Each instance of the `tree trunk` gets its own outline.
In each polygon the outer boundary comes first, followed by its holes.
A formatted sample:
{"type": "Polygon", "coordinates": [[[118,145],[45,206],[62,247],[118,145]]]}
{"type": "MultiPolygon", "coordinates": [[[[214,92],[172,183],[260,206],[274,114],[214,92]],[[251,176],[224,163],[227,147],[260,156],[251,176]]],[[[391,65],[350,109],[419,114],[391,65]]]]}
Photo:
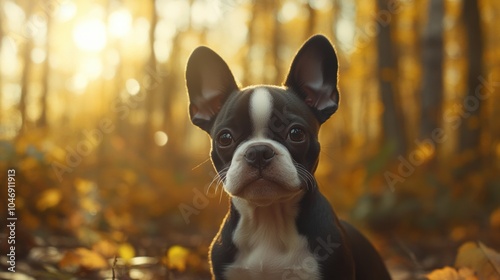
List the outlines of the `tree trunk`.
{"type": "MultiPolygon", "coordinates": [[[[151,79],[151,85],[147,85],[145,89],[146,97],[145,103],[146,117],[145,132],[143,135],[144,147],[152,147],[151,139],[153,139],[154,123],[154,117],[156,108],[158,88],[157,81],[155,79],[151,79]]],[[[157,66],[155,54],[154,50],[155,36],[155,31],[157,23],[157,16],[155,4],[155,0],[151,0],[151,25],[149,33],[149,41],[150,55],[149,59],[145,68],[146,75],[151,76],[156,75],[157,71],[157,66]]]]}
{"type": "MultiPolygon", "coordinates": [[[[390,25],[393,21],[388,22],[378,23],[379,31],[377,40],[378,56],[378,62],[379,88],[382,102],[384,106],[384,110],[382,115],[383,135],[383,144],[393,146],[393,153],[403,156],[406,152],[406,145],[403,115],[397,101],[397,67],[395,59],[395,50],[392,42],[390,25]]],[[[380,11],[384,10],[387,11],[390,0],[377,0],[378,10],[380,11]]]]}
{"type": "MultiPolygon", "coordinates": [[[[242,79],[242,85],[247,86],[253,81],[253,77],[251,69],[252,69],[252,48],[254,44],[256,32],[255,31],[255,27],[259,12],[259,6],[258,1],[257,3],[253,3],[250,18],[248,25],[248,31],[246,47],[247,47],[247,52],[244,58],[243,65],[244,73],[242,79]]],[[[283,79],[282,81],[284,81],[284,77],[283,79]]]]}
{"type": "Polygon", "coordinates": [[[317,19],[317,15],[316,11],[312,6],[310,2],[312,1],[307,1],[306,8],[308,11],[308,16],[305,34],[305,39],[306,39],[313,35],[314,33],[315,28],[317,19]]]}
{"type": "Polygon", "coordinates": [[[272,44],[271,48],[272,50],[272,62],[275,69],[275,73],[273,81],[267,81],[273,84],[278,84],[283,81],[285,77],[283,77],[281,69],[280,53],[281,39],[281,24],[278,18],[279,9],[281,5],[280,4],[280,0],[274,0],[273,5],[274,16],[273,17],[273,31],[271,40],[272,44]]]}
{"type": "MultiPolygon", "coordinates": [[[[0,54],[2,50],[2,46],[1,42],[3,41],[4,34],[3,29],[3,21],[4,20],[0,19],[0,54]]],[[[2,110],[2,104],[3,96],[2,98],[3,93],[3,89],[2,76],[0,72],[0,110],[2,110]]],[[[0,114],[0,124],[2,123],[2,119],[3,117],[1,113],[0,114]]],[[[0,0],[0,7],[3,7],[3,0],[0,0]]]]}
{"type": "Polygon", "coordinates": [[[50,55],[51,57],[50,44],[51,40],[50,36],[52,21],[52,17],[48,15],[47,20],[47,29],[45,47],[46,55],[45,60],[43,65],[42,76],[42,88],[40,104],[41,108],[41,113],[40,117],[38,121],[38,127],[46,128],[47,124],[47,97],[49,90],[50,66],[50,55]]]}
{"type": "MultiPolygon", "coordinates": [[[[423,33],[422,44],[422,56],[423,78],[421,90],[421,102],[420,113],[421,119],[419,135],[422,142],[425,139],[431,139],[435,150],[437,143],[432,140],[433,131],[442,127],[441,126],[443,95],[443,38],[444,0],[430,0],[428,7],[428,19],[423,33]]],[[[436,153],[434,153],[430,163],[434,162],[436,153]]]]}
{"type": "Polygon", "coordinates": [[[483,106],[482,102],[476,95],[476,88],[480,83],[479,77],[482,75],[482,59],[483,43],[478,4],[477,0],[463,0],[462,19],[466,29],[467,54],[468,60],[467,92],[463,102],[464,116],[465,116],[459,132],[459,150],[461,154],[466,153],[471,155],[470,160],[467,165],[470,167],[478,167],[481,161],[480,146],[480,139],[482,131],[481,112],[483,106]]]}
{"type": "MultiPolygon", "coordinates": [[[[21,125],[20,130],[18,136],[22,135],[25,132],[27,124],[26,102],[27,96],[29,91],[28,90],[30,80],[31,68],[32,64],[31,57],[31,52],[33,48],[33,41],[30,34],[26,38],[23,54],[24,67],[23,68],[21,80],[21,94],[19,104],[19,109],[21,116],[21,125]]],[[[27,20],[31,16],[33,7],[33,5],[28,4],[27,11],[26,10],[27,20]]]]}

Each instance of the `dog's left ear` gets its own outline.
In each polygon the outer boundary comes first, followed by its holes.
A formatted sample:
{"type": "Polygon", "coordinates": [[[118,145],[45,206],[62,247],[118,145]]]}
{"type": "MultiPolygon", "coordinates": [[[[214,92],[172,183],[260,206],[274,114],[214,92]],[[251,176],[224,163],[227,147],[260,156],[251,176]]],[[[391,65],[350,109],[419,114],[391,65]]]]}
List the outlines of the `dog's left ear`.
{"type": "Polygon", "coordinates": [[[337,87],[338,71],[338,60],[334,48],[328,39],[321,35],[315,35],[305,42],[296,55],[292,63],[284,85],[294,90],[312,110],[321,125],[337,110],[339,103],[339,91],[337,87]]]}

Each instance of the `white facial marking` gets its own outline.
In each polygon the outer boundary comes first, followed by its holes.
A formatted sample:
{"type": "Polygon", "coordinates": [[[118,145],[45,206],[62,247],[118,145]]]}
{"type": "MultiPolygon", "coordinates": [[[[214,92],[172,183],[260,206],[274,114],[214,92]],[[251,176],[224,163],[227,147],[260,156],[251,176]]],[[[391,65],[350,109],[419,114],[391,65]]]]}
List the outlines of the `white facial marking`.
{"type": "Polygon", "coordinates": [[[262,87],[257,87],[259,88],[255,88],[250,98],[250,115],[254,128],[254,132],[256,137],[264,137],[272,112],[273,103],[271,95],[267,89],[262,87]]]}
{"type": "Polygon", "coordinates": [[[236,149],[233,156],[232,162],[227,172],[224,188],[229,195],[234,195],[261,177],[267,181],[262,185],[257,183],[250,188],[246,190],[245,194],[238,194],[249,199],[255,199],[259,197],[263,200],[258,203],[271,203],[277,200],[287,199],[291,195],[295,195],[300,188],[302,183],[289,151],[281,144],[273,140],[268,138],[269,126],[268,124],[272,116],[273,110],[273,101],[272,96],[268,89],[264,87],[255,87],[249,99],[249,115],[252,126],[252,133],[248,140],[243,141],[236,149]],[[250,166],[245,159],[245,154],[248,149],[255,145],[267,145],[274,151],[274,159],[263,171],[250,166]]]}

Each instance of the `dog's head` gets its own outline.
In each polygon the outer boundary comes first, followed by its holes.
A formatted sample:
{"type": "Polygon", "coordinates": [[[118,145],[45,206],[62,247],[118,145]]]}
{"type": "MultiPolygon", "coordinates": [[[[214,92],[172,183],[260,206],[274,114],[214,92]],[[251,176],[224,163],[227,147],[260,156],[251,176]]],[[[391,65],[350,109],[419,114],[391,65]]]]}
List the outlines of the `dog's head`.
{"type": "Polygon", "coordinates": [[[309,39],[299,50],[292,63],[284,86],[253,86],[239,89],[229,68],[220,56],[207,47],[199,47],[191,55],[187,64],[186,76],[187,88],[190,100],[189,113],[193,123],[210,134],[212,141],[211,159],[219,174],[224,180],[224,189],[229,195],[241,198],[253,203],[264,205],[294,197],[315,184],[312,176],[317,166],[320,147],[318,141],[319,127],[337,110],[339,102],[339,92],[337,88],[338,62],[334,49],[329,40],[319,34],[309,39]]]}

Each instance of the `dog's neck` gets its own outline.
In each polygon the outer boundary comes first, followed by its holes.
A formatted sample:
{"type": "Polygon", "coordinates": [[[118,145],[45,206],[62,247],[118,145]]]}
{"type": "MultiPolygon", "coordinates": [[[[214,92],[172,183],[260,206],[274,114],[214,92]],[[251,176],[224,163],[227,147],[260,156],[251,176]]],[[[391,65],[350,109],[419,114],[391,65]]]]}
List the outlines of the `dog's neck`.
{"type": "Polygon", "coordinates": [[[303,195],[298,195],[286,201],[278,202],[263,206],[236,197],[232,198],[232,202],[236,209],[240,215],[240,220],[234,234],[234,243],[242,250],[251,250],[257,246],[270,246],[280,250],[285,249],[292,244],[293,239],[296,235],[297,230],[295,222],[298,211],[298,203],[303,195]]]}
{"type": "Polygon", "coordinates": [[[276,202],[265,206],[259,206],[242,199],[233,197],[232,203],[240,218],[234,232],[232,239],[238,250],[235,261],[229,266],[226,272],[226,278],[244,280],[251,279],[270,280],[281,279],[289,274],[294,276],[298,273],[308,279],[319,279],[319,270],[313,255],[309,251],[306,237],[299,235],[296,224],[296,220],[299,210],[299,205],[303,192],[287,201],[276,202]],[[304,265],[305,260],[312,261],[313,266],[309,267],[304,265]]]}

